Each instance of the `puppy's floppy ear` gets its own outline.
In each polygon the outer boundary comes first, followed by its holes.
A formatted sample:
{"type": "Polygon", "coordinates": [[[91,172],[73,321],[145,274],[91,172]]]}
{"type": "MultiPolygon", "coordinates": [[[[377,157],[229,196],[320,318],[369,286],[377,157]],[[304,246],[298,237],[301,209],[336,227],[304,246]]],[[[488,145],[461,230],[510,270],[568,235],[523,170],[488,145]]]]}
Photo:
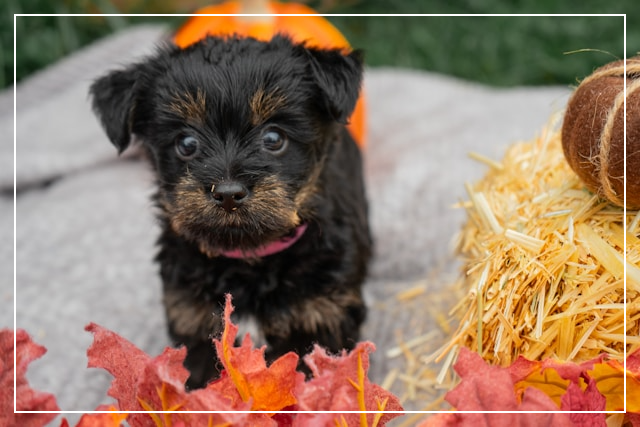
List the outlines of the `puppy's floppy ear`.
{"type": "Polygon", "coordinates": [[[92,98],[92,109],[98,117],[109,139],[121,153],[128,147],[131,137],[132,117],[135,100],[135,86],[142,67],[138,64],[123,70],[114,71],[98,79],[91,85],[89,93],[92,98]]]}
{"type": "Polygon", "coordinates": [[[324,105],[332,118],[341,123],[345,123],[355,107],[360,91],[363,69],[363,55],[361,51],[353,51],[345,55],[340,49],[330,50],[308,48],[312,73],[324,96],[324,105]]]}

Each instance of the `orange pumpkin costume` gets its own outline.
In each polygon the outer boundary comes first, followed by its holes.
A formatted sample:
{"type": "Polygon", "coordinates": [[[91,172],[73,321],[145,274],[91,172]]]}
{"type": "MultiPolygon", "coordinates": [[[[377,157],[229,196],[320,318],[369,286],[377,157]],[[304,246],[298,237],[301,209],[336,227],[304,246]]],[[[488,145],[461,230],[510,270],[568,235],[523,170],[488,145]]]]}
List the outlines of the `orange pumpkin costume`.
{"type": "MultiPolygon", "coordinates": [[[[174,34],[174,41],[178,46],[183,48],[209,35],[217,36],[235,34],[267,41],[277,33],[285,33],[296,42],[305,42],[310,46],[327,49],[336,48],[350,50],[350,45],[343,35],[328,21],[307,6],[295,3],[287,3],[267,2],[265,12],[281,16],[193,16],[174,34]],[[290,16],[295,14],[302,14],[310,16],[290,16]]],[[[360,148],[364,148],[366,135],[365,122],[365,108],[364,95],[362,91],[355,108],[349,120],[348,129],[360,148]]],[[[205,7],[196,11],[197,15],[223,15],[247,13],[249,12],[241,1],[230,1],[218,5],[205,7]]]]}

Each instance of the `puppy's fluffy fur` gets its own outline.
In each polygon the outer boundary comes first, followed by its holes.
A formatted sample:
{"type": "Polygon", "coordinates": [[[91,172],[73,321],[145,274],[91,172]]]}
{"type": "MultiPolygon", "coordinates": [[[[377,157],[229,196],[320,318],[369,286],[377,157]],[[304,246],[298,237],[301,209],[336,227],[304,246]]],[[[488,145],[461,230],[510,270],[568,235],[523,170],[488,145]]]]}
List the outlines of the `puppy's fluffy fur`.
{"type": "Polygon", "coordinates": [[[344,126],[358,98],[362,72],[360,53],[309,48],[277,35],[271,42],[262,42],[249,38],[207,38],[187,48],[163,47],[153,57],[98,79],[91,88],[93,107],[109,138],[121,153],[134,137],[140,140],[157,176],[156,202],[161,230],[158,253],[169,332],[176,344],[185,344],[189,352],[185,364],[192,374],[187,385],[198,388],[217,375],[216,359],[211,337],[221,332],[221,310],[226,292],[232,294],[236,321],[253,323],[253,339],[267,343],[267,357],[272,360],[290,350],[302,355],[316,342],[334,352],[355,345],[366,311],[361,292],[371,250],[360,151],[344,126]],[[257,250],[294,233],[306,226],[298,241],[280,252],[261,256],[257,250]],[[232,251],[244,253],[242,258],[226,256],[232,251]]]}

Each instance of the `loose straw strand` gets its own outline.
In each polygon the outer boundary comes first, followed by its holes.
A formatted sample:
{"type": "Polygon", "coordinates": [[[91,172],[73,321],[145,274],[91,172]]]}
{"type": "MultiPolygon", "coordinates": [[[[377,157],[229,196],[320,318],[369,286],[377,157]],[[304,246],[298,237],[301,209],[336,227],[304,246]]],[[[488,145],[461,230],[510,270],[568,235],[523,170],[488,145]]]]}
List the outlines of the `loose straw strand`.
{"type": "MultiPolygon", "coordinates": [[[[583,85],[593,80],[605,77],[619,77],[624,75],[624,64],[621,63],[617,66],[608,68],[608,67],[597,71],[583,79],[580,84],[583,85]]],[[[636,57],[627,59],[626,70],[627,77],[634,74],[640,73],[640,57],[636,57]]]]}

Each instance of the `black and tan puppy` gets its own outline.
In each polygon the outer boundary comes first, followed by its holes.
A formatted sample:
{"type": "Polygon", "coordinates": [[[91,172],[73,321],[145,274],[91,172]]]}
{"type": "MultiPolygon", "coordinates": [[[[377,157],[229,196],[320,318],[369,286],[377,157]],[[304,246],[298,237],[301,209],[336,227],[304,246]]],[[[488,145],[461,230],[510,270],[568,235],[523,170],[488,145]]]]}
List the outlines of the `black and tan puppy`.
{"type": "Polygon", "coordinates": [[[91,87],[93,106],[111,142],[122,152],[134,137],[141,141],[157,176],[158,191],[155,196],[161,228],[159,261],[170,335],[176,344],[185,344],[189,352],[185,364],[191,373],[188,385],[196,388],[218,374],[211,337],[222,331],[221,314],[225,293],[233,295],[235,321],[250,331],[255,342],[267,344],[267,357],[271,360],[291,350],[304,355],[315,342],[334,352],[355,345],[366,311],[361,292],[371,250],[360,151],[344,126],[359,96],[362,68],[359,52],[315,49],[292,43],[287,37],[279,36],[266,43],[249,38],[207,38],[185,49],[166,46],[151,58],[98,79],[91,87]]]}

